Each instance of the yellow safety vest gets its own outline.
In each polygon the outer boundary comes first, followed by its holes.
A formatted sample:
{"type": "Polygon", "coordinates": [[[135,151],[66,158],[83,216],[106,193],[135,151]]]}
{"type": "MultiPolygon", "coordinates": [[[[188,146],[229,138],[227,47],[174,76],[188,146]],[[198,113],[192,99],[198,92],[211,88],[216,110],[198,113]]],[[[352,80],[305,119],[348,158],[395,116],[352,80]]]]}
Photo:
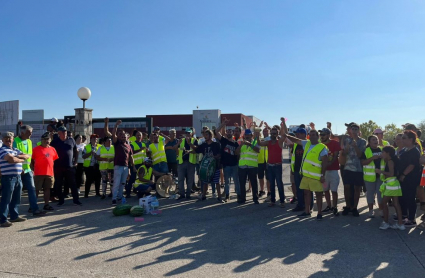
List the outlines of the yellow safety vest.
{"type": "Polygon", "coordinates": [[[419,138],[416,138],[416,141],[420,148],[420,153],[423,154],[423,148],[421,142],[419,138]]]}
{"type": "Polygon", "coordinates": [[[166,157],[164,145],[162,140],[159,140],[158,144],[158,148],[157,150],[154,143],[151,143],[149,146],[150,151],[151,149],[152,155],[153,165],[155,165],[161,162],[167,162],[166,157]]]}
{"type": "Polygon", "coordinates": [[[136,137],[135,136],[131,136],[129,139],[130,142],[135,142],[136,141],[136,137]]]}
{"type": "MultiPolygon", "coordinates": [[[[109,151],[107,150],[105,146],[102,145],[100,148],[100,157],[103,158],[114,158],[115,154],[114,146],[112,144],[110,147],[109,151]]],[[[99,161],[99,170],[110,170],[114,169],[114,162],[103,161],[99,161]]]]}
{"type": "Polygon", "coordinates": [[[25,148],[20,137],[15,137],[14,140],[16,142],[16,146],[22,153],[27,154],[31,157],[29,158],[22,163],[22,166],[23,170],[27,170],[30,169],[31,160],[32,154],[32,141],[29,139],[26,140],[28,145],[28,152],[25,148]]]}
{"type": "Polygon", "coordinates": [[[41,141],[39,141],[38,143],[37,141],[37,146],[40,146],[41,145],[41,141]]]}
{"type": "Polygon", "coordinates": [[[139,176],[138,175],[141,168],[142,170],[142,167],[145,171],[145,175],[144,173],[143,179],[150,180],[152,175],[153,170],[151,166],[148,170],[145,165],[143,165],[138,169],[137,174],[137,178],[134,184],[133,183],[134,188],[136,188],[141,184],[145,184],[139,180],[139,176]]]}
{"type": "MultiPolygon", "coordinates": [[[[91,158],[92,156],[90,155],[89,157],[85,158],[83,163],[83,167],[88,167],[90,166],[91,158]]],[[[92,151],[92,149],[91,144],[89,144],[85,146],[86,154],[91,153],[92,151]]],[[[96,147],[95,151],[97,151],[97,150],[101,145],[98,144],[96,147]]]]}
{"type": "Polygon", "coordinates": [[[303,160],[301,168],[302,174],[303,176],[311,178],[319,181],[322,175],[322,163],[319,159],[320,154],[324,148],[327,148],[325,144],[319,143],[312,148],[308,153],[308,151],[311,145],[311,141],[308,141],[304,148],[303,160]]]}
{"type": "MultiPolygon", "coordinates": [[[[179,149],[179,154],[178,158],[179,164],[182,164],[183,162],[183,152],[185,148],[185,141],[186,139],[184,138],[181,143],[179,149]]],[[[193,153],[189,153],[189,162],[192,164],[196,164],[197,162],[197,155],[193,153]]],[[[191,144],[193,144],[195,139],[193,138],[191,138],[191,144]]]]}
{"type": "MultiPolygon", "coordinates": [[[[134,163],[136,165],[142,164],[143,163],[145,158],[146,158],[146,149],[143,150],[133,155],[134,163]]],[[[137,151],[141,149],[137,143],[135,142],[131,142],[132,147],[133,145],[134,151],[137,151]]],[[[146,148],[146,146],[143,142],[141,146],[146,148]]]]}
{"type": "MultiPolygon", "coordinates": [[[[364,177],[364,181],[371,182],[375,182],[376,180],[375,165],[374,161],[371,161],[368,165],[364,165],[363,168],[364,177]]],[[[367,160],[373,156],[372,149],[369,147],[364,151],[367,160]]],[[[385,163],[384,159],[381,159],[380,168],[381,172],[385,170],[385,163]]],[[[380,178],[383,182],[384,179],[384,176],[382,175],[381,174],[380,178]]],[[[382,152],[382,148],[380,147],[379,148],[382,152]]]]}
{"type": "Polygon", "coordinates": [[[401,188],[399,180],[395,177],[389,177],[385,179],[384,178],[383,182],[386,183],[385,189],[387,190],[394,191],[401,191],[401,188]]]}
{"type": "Polygon", "coordinates": [[[382,141],[383,146],[388,146],[391,144],[387,141],[383,140],[382,141]]]}
{"type": "Polygon", "coordinates": [[[258,153],[254,151],[251,147],[244,145],[241,148],[240,154],[239,165],[240,166],[258,167],[258,153]]]}
{"type": "Polygon", "coordinates": [[[258,154],[258,161],[259,165],[261,162],[261,164],[263,163],[267,163],[268,159],[268,147],[266,146],[262,146],[261,145],[260,150],[258,154]]]}
{"type": "Polygon", "coordinates": [[[293,145],[293,149],[291,157],[291,168],[292,172],[294,172],[295,156],[295,152],[297,145],[295,142],[293,145]]]}

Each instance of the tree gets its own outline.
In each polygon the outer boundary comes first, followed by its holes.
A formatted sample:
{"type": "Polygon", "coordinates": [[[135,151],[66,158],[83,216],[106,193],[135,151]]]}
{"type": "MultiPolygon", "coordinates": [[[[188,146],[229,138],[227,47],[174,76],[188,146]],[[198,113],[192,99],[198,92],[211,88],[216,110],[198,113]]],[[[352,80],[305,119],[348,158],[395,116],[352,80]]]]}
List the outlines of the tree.
{"type": "Polygon", "coordinates": [[[425,139],[425,120],[423,120],[416,126],[418,130],[420,130],[422,134],[421,135],[420,139],[423,140],[425,139]]]}
{"type": "Polygon", "coordinates": [[[374,121],[370,120],[369,121],[364,123],[360,124],[360,128],[361,136],[362,137],[365,139],[367,139],[368,136],[373,135],[373,131],[378,128],[382,128],[381,127],[377,125],[374,121]]]}
{"type": "Polygon", "coordinates": [[[390,123],[392,124],[387,124],[385,127],[384,140],[388,141],[392,144],[394,141],[394,139],[398,133],[402,133],[403,131],[402,129],[397,127],[394,123],[390,123]]]}

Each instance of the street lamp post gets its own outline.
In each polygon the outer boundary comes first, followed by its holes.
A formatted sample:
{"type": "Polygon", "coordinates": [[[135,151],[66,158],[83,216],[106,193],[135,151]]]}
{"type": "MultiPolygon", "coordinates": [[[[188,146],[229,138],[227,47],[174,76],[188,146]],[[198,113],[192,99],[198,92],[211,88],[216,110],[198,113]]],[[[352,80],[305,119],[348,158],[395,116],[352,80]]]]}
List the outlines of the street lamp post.
{"type": "Polygon", "coordinates": [[[91,96],[91,92],[89,88],[85,87],[81,87],[78,91],[77,94],[80,99],[83,100],[83,109],[85,109],[85,101],[89,99],[91,96]]]}
{"type": "Polygon", "coordinates": [[[79,87],[77,94],[80,99],[83,100],[83,108],[76,108],[75,111],[75,127],[74,125],[75,130],[74,132],[75,134],[86,135],[88,138],[93,132],[92,117],[92,113],[93,109],[91,109],[85,108],[85,101],[89,99],[91,96],[91,92],[89,88],[85,87],[81,87],[80,89],[79,87]]]}

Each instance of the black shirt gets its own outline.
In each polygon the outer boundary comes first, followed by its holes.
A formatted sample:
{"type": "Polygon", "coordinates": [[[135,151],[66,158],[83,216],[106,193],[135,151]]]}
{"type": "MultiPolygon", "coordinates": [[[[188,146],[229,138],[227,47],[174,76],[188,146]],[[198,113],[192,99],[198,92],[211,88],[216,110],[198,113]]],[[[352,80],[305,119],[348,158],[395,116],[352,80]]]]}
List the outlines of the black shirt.
{"type": "Polygon", "coordinates": [[[300,172],[302,161],[303,156],[304,152],[304,148],[303,148],[302,144],[297,144],[295,151],[295,156],[294,169],[294,173],[296,173],[300,172]]]}
{"type": "Polygon", "coordinates": [[[68,168],[73,167],[74,153],[78,152],[77,151],[75,139],[71,138],[67,138],[64,142],[59,137],[55,137],[51,143],[50,145],[55,148],[59,158],[54,162],[54,167],[64,168],[68,168]]]}
{"type": "Polygon", "coordinates": [[[220,141],[221,145],[221,162],[224,167],[227,166],[236,166],[238,163],[238,157],[235,152],[239,145],[236,141],[231,141],[226,138],[223,135],[220,141]]]}
{"type": "Polygon", "coordinates": [[[403,183],[408,184],[414,184],[418,185],[420,184],[421,174],[421,169],[419,161],[420,157],[420,153],[418,149],[414,147],[413,148],[409,150],[404,152],[400,155],[399,162],[399,174],[403,176],[404,172],[409,165],[414,165],[414,169],[407,175],[406,175],[404,180],[403,183]]]}
{"type": "MultiPolygon", "coordinates": [[[[382,151],[380,148],[374,148],[368,147],[370,148],[372,152],[372,156],[378,155],[379,156],[381,155],[382,151]]],[[[379,158],[375,160],[374,159],[375,169],[380,169],[381,158],[379,158]]],[[[361,158],[361,160],[365,160],[367,159],[365,154],[363,151],[361,158]]],[[[376,177],[378,177],[381,175],[377,174],[376,173],[376,177]]]]}
{"type": "MultiPolygon", "coordinates": [[[[184,161],[188,161],[189,159],[190,153],[187,153],[183,152],[182,155],[182,160],[184,161]]],[[[184,139],[185,143],[186,144],[184,146],[185,150],[189,151],[191,150],[190,146],[187,141],[188,140],[184,139]]],[[[196,139],[193,141],[193,145],[197,146],[198,145],[198,141],[196,139]]]]}
{"type": "MultiPolygon", "coordinates": [[[[221,151],[221,148],[220,143],[216,142],[212,142],[211,144],[204,142],[203,144],[199,145],[197,149],[196,150],[197,153],[201,153],[205,156],[215,156],[220,155],[221,151]]],[[[221,168],[220,159],[216,159],[216,169],[220,169],[221,168]]]]}

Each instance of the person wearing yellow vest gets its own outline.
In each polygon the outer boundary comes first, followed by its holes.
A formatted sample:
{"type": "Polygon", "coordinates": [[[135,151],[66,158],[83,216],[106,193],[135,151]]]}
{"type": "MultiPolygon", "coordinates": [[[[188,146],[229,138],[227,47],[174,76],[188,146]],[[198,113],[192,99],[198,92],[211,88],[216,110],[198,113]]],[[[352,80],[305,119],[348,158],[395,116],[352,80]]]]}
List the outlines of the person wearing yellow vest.
{"type": "Polygon", "coordinates": [[[137,173],[138,168],[143,164],[144,160],[146,157],[146,147],[145,143],[142,142],[143,138],[143,134],[139,131],[135,131],[134,135],[135,139],[132,143],[130,140],[130,145],[133,151],[134,166],[136,167],[130,167],[130,178],[125,188],[126,190],[126,198],[130,198],[131,196],[131,191],[134,183],[136,179],[137,173]]]}
{"type": "Polygon", "coordinates": [[[240,156],[239,163],[239,167],[238,171],[240,187],[240,193],[238,196],[238,203],[242,204],[246,202],[246,185],[247,177],[251,182],[252,188],[252,192],[253,200],[255,204],[259,204],[258,199],[258,185],[257,181],[258,165],[258,154],[260,151],[260,147],[258,144],[258,140],[253,141],[253,135],[251,129],[246,129],[244,135],[244,141],[240,144],[236,150],[236,154],[240,156]]]}
{"type": "Polygon", "coordinates": [[[376,135],[372,135],[368,137],[368,144],[361,158],[361,162],[363,166],[363,176],[365,183],[366,189],[367,189],[366,193],[367,201],[369,209],[369,217],[372,218],[374,217],[374,213],[373,208],[375,201],[375,194],[378,202],[379,209],[382,210],[382,199],[380,189],[382,182],[380,175],[376,173],[376,169],[383,171],[385,170],[385,161],[381,157],[382,151],[382,147],[379,146],[379,140],[376,135]]]}
{"type": "Polygon", "coordinates": [[[178,150],[178,187],[180,196],[179,196],[178,200],[185,199],[183,198],[190,199],[191,192],[194,178],[195,174],[195,169],[197,161],[197,156],[193,149],[190,147],[190,143],[196,146],[198,145],[196,138],[192,138],[192,129],[186,129],[185,133],[185,137],[179,140],[177,144],[173,148],[174,150],[178,150]],[[186,191],[184,186],[185,178],[186,180],[186,191]]]}
{"type": "Polygon", "coordinates": [[[151,156],[153,163],[153,169],[158,172],[165,173],[169,173],[168,168],[165,150],[166,138],[163,138],[165,137],[159,135],[159,133],[155,132],[151,134],[151,141],[148,147],[149,151],[151,152],[151,156]]]}
{"type": "Polygon", "coordinates": [[[312,207],[310,207],[311,197],[312,197],[310,192],[315,192],[318,211],[317,220],[322,220],[322,208],[323,184],[325,181],[325,174],[328,163],[328,150],[325,144],[319,143],[319,135],[317,130],[312,129],[310,132],[310,140],[301,140],[295,137],[286,135],[291,141],[297,144],[302,144],[304,150],[303,159],[301,167],[302,178],[300,188],[304,190],[305,206],[305,211],[298,217],[310,217],[312,207]]]}
{"type": "Polygon", "coordinates": [[[106,197],[107,185],[109,181],[111,193],[112,194],[113,181],[114,175],[114,163],[115,151],[114,146],[111,145],[112,141],[112,137],[105,137],[103,140],[103,145],[98,148],[95,157],[99,164],[99,170],[101,175],[102,185],[102,194],[101,199],[105,199],[106,197]]]}
{"type": "Polygon", "coordinates": [[[136,134],[140,131],[137,131],[136,128],[134,131],[133,129],[132,135],[133,136],[129,137],[128,141],[131,142],[135,142],[137,138],[136,134]]]}
{"type": "MultiPolygon", "coordinates": [[[[264,194],[265,196],[264,185],[264,178],[266,179],[267,187],[267,199],[265,200],[269,202],[271,197],[270,184],[267,171],[267,167],[268,151],[267,146],[261,146],[260,153],[259,151],[258,158],[258,178],[260,185],[259,198],[261,198],[264,194]]],[[[266,142],[270,140],[269,131],[269,127],[265,127],[262,132],[263,134],[263,138],[262,142],[266,142]]]]}
{"type": "Polygon", "coordinates": [[[32,212],[34,216],[40,216],[45,214],[46,212],[39,209],[37,202],[36,189],[34,183],[34,176],[33,172],[30,167],[31,163],[32,150],[33,150],[32,142],[30,138],[32,134],[33,128],[28,125],[22,125],[20,128],[20,136],[16,137],[13,143],[13,147],[19,149],[22,153],[30,156],[22,165],[23,171],[21,175],[22,184],[24,189],[26,188],[28,192],[28,197],[30,205],[29,212],[32,212]]]}
{"type": "Polygon", "coordinates": [[[98,144],[98,140],[99,136],[96,134],[92,134],[90,137],[90,144],[86,145],[83,151],[83,156],[82,156],[84,160],[83,164],[84,170],[86,176],[85,187],[85,195],[84,193],[85,198],[88,198],[91,186],[94,181],[95,187],[96,196],[100,196],[100,189],[101,175],[99,169],[99,165],[96,159],[96,153],[98,149],[101,145],[98,144]]]}
{"type": "Polygon", "coordinates": [[[144,163],[139,168],[137,172],[137,178],[134,184],[133,185],[134,189],[136,192],[139,199],[144,197],[145,196],[149,196],[151,191],[153,190],[155,184],[152,180],[152,175],[156,176],[160,177],[159,176],[165,175],[168,173],[161,173],[154,170],[152,166],[152,161],[149,157],[145,157],[147,158],[144,158],[144,163]]]}
{"type": "Polygon", "coordinates": [[[373,135],[376,135],[378,139],[379,143],[377,144],[382,147],[387,146],[391,145],[390,144],[388,141],[384,140],[383,139],[383,135],[385,131],[381,130],[383,129],[378,128],[374,130],[373,135]]]}

